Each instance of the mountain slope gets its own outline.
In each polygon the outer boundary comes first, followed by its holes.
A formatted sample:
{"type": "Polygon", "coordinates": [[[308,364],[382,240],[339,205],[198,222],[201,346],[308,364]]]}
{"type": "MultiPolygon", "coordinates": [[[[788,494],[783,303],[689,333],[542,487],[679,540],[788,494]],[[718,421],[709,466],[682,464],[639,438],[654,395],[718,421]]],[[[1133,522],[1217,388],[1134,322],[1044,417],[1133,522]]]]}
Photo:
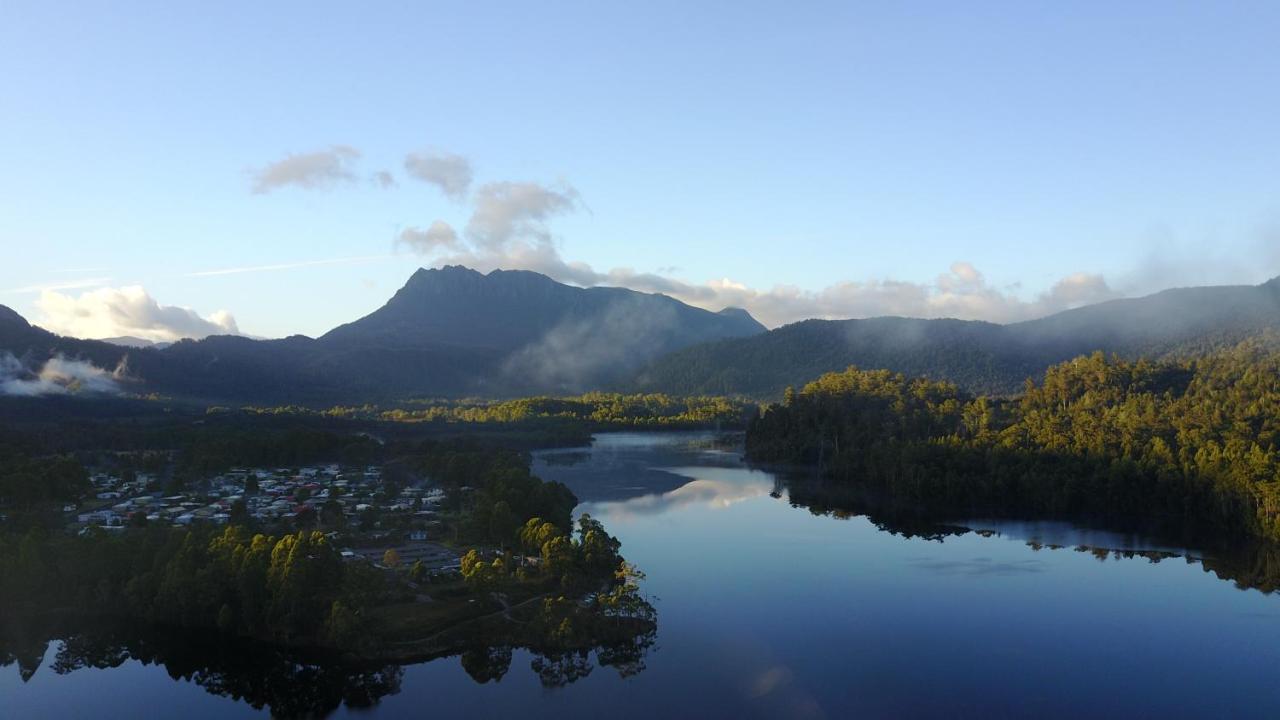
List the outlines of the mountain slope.
{"type": "MultiPolygon", "coordinates": [[[[486,274],[454,266],[418,271],[382,308],[356,321],[337,327],[317,340],[327,354],[348,357],[347,361],[379,365],[383,353],[455,353],[476,371],[462,393],[509,394],[580,391],[620,380],[654,357],[701,342],[763,333],[766,329],[743,311],[718,314],[689,306],[669,297],[618,288],[579,288],[561,284],[541,274],[524,271],[496,271],[486,274]]],[[[405,365],[388,362],[378,374],[394,385],[413,384],[409,377],[390,377],[405,365]]]]}
{"type": "Polygon", "coordinates": [[[11,309],[0,307],[0,351],[9,351],[32,369],[57,352],[111,370],[124,361],[138,388],[173,395],[225,401],[262,403],[303,402],[317,403],[396,399],[412,396],[504,396],[550,392],[574,392],[615,383],[659,355],[702,342],[761,333],[766,330],[743,310],[715,313],[689,306],[668,297],[615,288],[575,288],[530,271],[497,271],[485,275],[459,266],[418,272],[379,310],[315,339],[300,336],[268,341],[228,336],[181,341],[167,347],[126,347],[108,342],[64,338],[32,326],[11,309]]]}
{"type": "Polygon", "coordinates": [[[826,372],[841,370],[850,365],[891,370],[951,381],[973,391],[1004,393],[1015,391],[1027,377],[1037,377],[1051,364],[1097,350],[1133,357],[1142,355],[1157,357],[1195,354],[1233,344],[1262,333],[1280,332],[1280,278],[1258,286],[1232,286],[1173,289],[1142,298],[1118,300],[1066,311],[1040,319],[1007,325],[945,319],[925,320],[892,317],[835,321],[811,320],[785,326],[762,335],[696,346],[662,357],[642,370],[632,385],[635,389],[683,394],[710,393],[778,398],[787,385],[798,387],[826,372]]]}
{"type": "Polygon", "coordinates": [[[607,320],[654,324],[655,317],[662,322],[664,342],[678,346],[712,338],[745,336],[767,331],[744,310],[736,309],[714,313],[687,305],[669,297],[610,287],[581,288],[565,285],[535,272],[498,270],[485,274],[456,265],[437,269],[421,269],[380,309],[351,323],[337,327],[319,339],[323,342],[375,341],[420,344],[444,344],[514,350],[533,344],[566,325],[607,320]]]}

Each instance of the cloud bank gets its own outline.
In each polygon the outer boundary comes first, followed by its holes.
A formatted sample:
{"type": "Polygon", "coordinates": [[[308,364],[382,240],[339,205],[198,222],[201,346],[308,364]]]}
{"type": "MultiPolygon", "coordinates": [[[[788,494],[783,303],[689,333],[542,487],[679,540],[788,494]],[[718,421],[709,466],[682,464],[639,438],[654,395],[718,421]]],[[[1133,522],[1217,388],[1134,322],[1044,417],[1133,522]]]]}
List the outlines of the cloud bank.
{"type": "MultiPolygon", "coordinates": [[[[959,259],[929,282],[911,282],[882,278],[845,281],[815,291],[782,284],[769,288],[751,288],[730,278],[714,278],[698,284],[673,277],[667,272],[641,272],[625,267],[602,269],[564,259],[550,224],[557,218],[583,209],[580,193],[571,185],[507,180],[483,183],[473,189],[474,170],[468,157],[435,149],[406,154],[404,165],[406,176],[433,186],[451,200],[466,204],[470,216],[460,228],[440,218],[425,226],[408,226],[397,235],[396,242],[435,265],[460,264],[480,270],[525,269],[542,273],[562,282],[583,286],[610,285],[663,294],[711,310],[741,306],[770,328],[808,318],[855,318],[893,315],[927,318],[947,317],[1011,323],[1121,296],[1101,275],[1068,271],[1046,291],[1029,298],[1015,290],[991,285],[976,266],[959,259]]],[[[255,179],[254,192],[266,192],[281,187],[323,188],[355,180],[354,164],[361,154],[352,147],[336,145],[327,150],[289,156],[260,170],[255,179]]],[[[369,180],[377,187],[395,187],[395,178],[387,171],[375,172],[369,180]]],[[[233,269],[198,274],[223,274],[243,270],[233,269]]],[[[1137,283],[1131,281],[1123,284],[1130,292],[1137,283]]],[[[195,333],[209,334],[213,330],[196,328],[195,333]]],[[[186,329],[174,331],[199,336],[186,329]]]]}
{"type": "Polygon", "coordinates": [[[4,352],[0,355],[0,395],[33,397],[37,396],[75,394],[118,394],[122,391],[121,382],[126,376],[126,368],[123,363],[111,372],[87,362],[68,359],[60,355],[54,356],[37,369],[28,369],[12,353],[4,352]]]}
{"type": "Polygon", "coordinates": [[[1013,292],[990,285],[980,271],[968,262],[956,262],[931,282],[918,283],[889,280],[850,281],[832,285],[817,291],[808,291],[792,286],[776,286],[767,290],[753,289],[727,279],[710,282],[703,286],[686,285],[665,291],[689,302],[713,309],[717,306],[744,307],[765,324],[772,327],[807,318],[835,319],[892,316],[978,320],[1006,323],[1040,317],[1067,309],[1119,297],[1100,274],[1072,273],[1060,279],[1048,290],[1028,301],[1013,292]]]}
{"type": "Polygon", "coordinates": [[[958,261],[930,282],[908,282],[885,279],[843,282],[815,291],[780,284],[768,289],[751,288],[726,277],[695,284],[658,273],[643,273],[630,268],[596,269],[584,263],[564,260],[549,222],[582,207],[579,193],[572,186],[503,181],[479,185],[470,199],[471,214],[461,234],[441,219],[426,228],[410,227],[401,232],[396,240],[437,265],[462,264],[485,272],[495,269],[525,269],[542,273],[562,282],[583,286],[610,285],[663,294],[706,309],[744,308],[770,328],[808,318],[844,319],[893,315],[927,318],[943,317],[1009,322],[1029,319],[1120,296],[1101,275],[1078,272],[1065,273],[1050,289],[1030,299],[990,284],[979,270],[968,262],[958,261]]]}
{"type": "Polygon", "coordinates": [[[211,335],[240,334],[235,320],[227,311],[219,311],[205,317],[188,308],[161,305],[139,285],[119,288],[103,288],[73,296],[54,291],[43,291],[36,305],[42,316],[37,324],[59,334],[85,338],[106,338],[122,336],[133,336],[156,342],[171,342],[184,338],[200,339],[211,335]]]}
{"type": "Polygon", "coordinates": [[[255,194],[264,194],[285,187],[292,186],[304,189],[326,189],[341,183],[353,182],[356,178],[354,166],[360,155],[357,149],[344,145],[334,145],[328,149],[306,153],[288,155],[284,158],[268,165],[255,172],[253,177],[252,190],[255,194]]]}

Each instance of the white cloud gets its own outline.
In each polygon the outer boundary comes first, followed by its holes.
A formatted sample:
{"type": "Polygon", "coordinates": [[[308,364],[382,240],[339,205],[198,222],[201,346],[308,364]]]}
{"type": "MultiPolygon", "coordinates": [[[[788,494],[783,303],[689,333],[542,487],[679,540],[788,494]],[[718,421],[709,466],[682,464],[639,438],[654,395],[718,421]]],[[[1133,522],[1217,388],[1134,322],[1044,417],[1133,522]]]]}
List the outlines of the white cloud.
{"type": "Polygon", "coordinates": [[[414,227],[407,228],[400,233],[397,240],[419,254],[431,254],[441,249],[458,250],[462,247],[457,233],[452,226],[441,220],[436,220],[425,230],[414,227]]]}
{"type": "Polygon", "coordinates": [[[12,353],[4,352],[0,354],[0,395],[23,396],[82,393],[99,394],[118,394],[121,390],[120,381],[126,378],[126,368],[123,363],[111,372],[87,362],[68,359],[60,355],[55,355],[38,368],[32,369],[25,367],[12,353]]]}
{"type": "Polygon", "coordinates": [[[59,334],[83,338],[105,338],[123,336],[133,336],[156,342],[170,342],[184,338],[198,339],[216,334],[240,334],[234,318],[227,311],[221,310],[204,317],[189,308],[161,305],[139,285],[119,288],[105,288],[83,293],[76,297],[53,291],[44,291],[36,304],[42,315],[37,324],[59,334]]]}
{"type": "Polygon", "coordinates": [[[370,177],[371,184],[380,189],[390,189],[396,187],[397,183],[393,174],[388,171],[375,171],[370,177]]]}
{"type": "Polygon", "coordinates": [[[725,277],[697,285],[659,273],[644,273],[627,267],[599,271],[587,264],[563,259],[549,222],[556,217],[581,209],[580,194],[570,185],[554,187],[532,182],[493,182],[478,186],[471,199],[471,215],[460,237],[447,222],[437,221],[425,231],[413,227],[401,233],[399,241],[437,264],[462,264],[484,272],[496,269],[524,269],[543,273],[559,281],[581,286],[610,285],[669,295],[690,304],[716,311],[730,306],[745,308],[764,324],[772,327],[809,318],[843,319],[892,315],[929,318],[943,317],[1008,322],[1023,320],[1119,296],[1102,276],[1070,271],[1048,290],[1031,299],[989,284],[983,273],[969,262],[956,262],[930,282],[908,282],[884,278],[841,282],[816,291],[781,285],[768,289],[751,288],[725,277]]]}
{"type": "Polygon", "coordinates": [[[283,159],[266,166],[254,174],[252,190],[257,194],[267,193],[286,186],[293,186],[305,189],[325,189],[342,182],[351,182],[356,178],[353,166],[361,154],[354,148],[343,145],[334,145],[328,149],[306,153],[288,155],[283,159]]]}
{"type": "Polygon", "coordinates": [[[442,152],[427,151],[419,153],[412,153],[407,156],[404,163],[405,170],[411,177],[436,186],[448,197],[456,201],[465,200],[473,178],[473,170],[468,159],[459,155],[442,152]]]}
{"type": "Polygon", "coordinates": [[[715,309],[726,306],[744,307],[763,323],[772,327],[807,318],[839,319],[884,316],[902,316],[928,318],[951,318],[1011,322],[1039,317],[1070,308],[1118,297],[1101,275],[1073,273],[1060,280],[1049,290],[1030,300],[988,284],[982,273],[969,263],[958,262],[931,282],[917,283],[883,279],[842,282],[813,292],[790,286],[776,286],[767,290],[756,290],[728,280],[714,281],[703,286],[691,285],[673,289],[670,294],[692,304],[715,309]],[[707,298],[706,288],[713,290],[712,299],[707,298]]]}
{"type": "Polygon", "coordinates": [[[461,235],[445,221],[437,220],[426,230],[411,227],[401,233],[397,240],[422,256],[435,256],[439,264],[460,264],[484,271],[500,268],[516,268],[534,270],[567,282],[583,285],[600,284],[602,277],[585,264],[568,262],[561,258],[548,224],[549,219],[576,210],[580,205],[577,191],[569,185],[554,187],[534,182],[494,182],[478,186],[472,197],[471,214],[461,235]]]}
{"type": "Polygon", "coordinates": [[[533,243],[537,245],[550,245],[552,236],[545,222],[552,217],[572,211],[578,207],[578,192],[568,185],[557,189],[532,182],[492,182],[477,188],[473,212],[466,228],[467,237],[480,249],[489,252],[503,252],[518,243],[533,243]]]}
{"type": "Polygon", "coordinates": [[[946,317],[1008,322],[1028,319],[1118,296],[1100,275],[1069,273],[1049,290],[1031,300],[990,285],[982,273],[969,262],[957,262],[931,282],[917,283],[885,279],[843,282],[815,291],[782,285],[756,290],[726,277],[697,285],[664,275],[620,267],[601,272],[584,263],[564,260],[546,223],[552,216],[572,211],[579,203],[573,190],[556,191],[531,183],[485,185],[477,191],[475,208],[462,239],[442,229],[431,242],[428,233],[414,229],[402,233],[401,240],[419,254],[433,258],[437,264],[463,264],[485,272],[495,269],[524,269],[543,273],[559,281],[582,286],[608,285],[666,294],[690,304],[712,310],[741,306],[766,325],[772,327],[809,318],[841,319],[893,315],[929,318],[946,317]]]}

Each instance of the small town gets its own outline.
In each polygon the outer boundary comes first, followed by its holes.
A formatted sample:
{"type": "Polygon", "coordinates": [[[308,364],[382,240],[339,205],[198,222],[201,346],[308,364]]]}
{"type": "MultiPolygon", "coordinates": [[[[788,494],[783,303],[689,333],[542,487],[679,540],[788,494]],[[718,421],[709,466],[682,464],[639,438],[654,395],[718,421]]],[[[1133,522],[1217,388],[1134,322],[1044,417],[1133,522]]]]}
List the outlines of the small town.
{"type": "Polygon", "coordinates": [[[442,489],[410,486],[397,490],[385,483],[381,466],[349,467],[329,464],[292,468],[234,468],[195,483],[181,491],[166,495],[155,492],[160,483],[154,473],[98,471],[89,475],[93,489],[82,503],[63,506],[70,531],[83,535],[96,531],[115,533],[132,526],[163,524],[177,527],[204,524],[220,525],[247,520],[262,528],[321,529],[339,545],[344,560],[365,559],[380,567],[408,567],[419,563],[428,574],[450,573],[459,569],[459,554],[439,542],[443,524],[438,517],[446,494],[442,489]]]}

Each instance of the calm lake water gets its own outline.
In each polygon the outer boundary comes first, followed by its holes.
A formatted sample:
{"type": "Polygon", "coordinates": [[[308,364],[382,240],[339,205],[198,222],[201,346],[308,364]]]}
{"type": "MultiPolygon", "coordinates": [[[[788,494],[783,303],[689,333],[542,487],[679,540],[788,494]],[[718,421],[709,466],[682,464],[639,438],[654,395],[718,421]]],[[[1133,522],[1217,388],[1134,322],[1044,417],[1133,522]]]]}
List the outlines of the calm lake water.
{"type": "MultiPolygon", "coordinates": [[[[1206,570],[1201,555],[1139,538],[1050,523],[958,522],[988,533],[920,529],[842,512],[817,514],[805,505],[837,506],[797,487],[794,496],[775,474],[745,467],[734,450],[720,450],[698,434],[608,434],[591,448],[537,453],[534,472],[566,483],[584,500],[579,509],[601,519],[623,542],[623,554],[648,574],[644,586],[658,610],[658,640],[642,672],[625,678],[603,666],[562,687],[544,688],[527,652],[514,651],[510,669],[498,682],[476,683],[455,656],[361,680],[374,688],[371,707],[340,706],[333,715],[467,717],[786,717],[1280,717],[1280,596],[1241,587],[1267,580],[1268,559],[1249,555],[1207,563],[1235,581],[1206,570]],[[1107,550],[1161,551],[1127,557],[1107,550]]],[[[149,665],[126,653],[109,669],[55,667],[63,643],[55,642],[38,658],[0,668],[0,716],[13,718],[185,716],[191,718],[268,715],[237,696],[274,697],[256,670],[231,679],[193,659],[149,665]]],[[[328,685],[322,680],[293,688],[300,694],[328,685]]]]}

